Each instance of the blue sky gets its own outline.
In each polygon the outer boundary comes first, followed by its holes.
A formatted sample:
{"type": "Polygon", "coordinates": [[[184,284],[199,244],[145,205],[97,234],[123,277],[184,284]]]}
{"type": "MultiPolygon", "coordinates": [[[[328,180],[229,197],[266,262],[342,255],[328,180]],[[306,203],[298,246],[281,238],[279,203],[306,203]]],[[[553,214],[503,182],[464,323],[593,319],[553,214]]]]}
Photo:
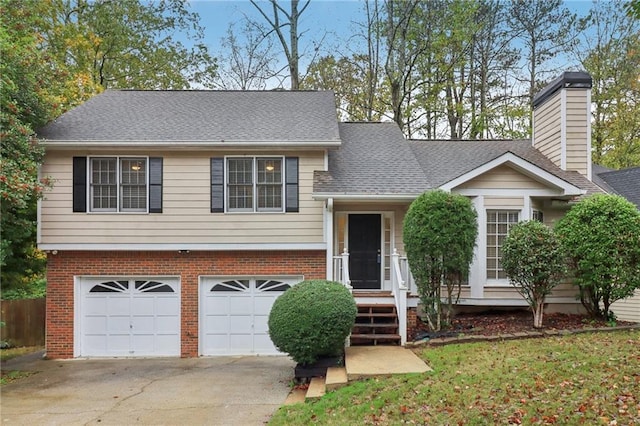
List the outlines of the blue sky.
{"type": "MultiPolygon", "coordinates": [[[[331,53],[338,55],[348,55],[350,51],[357,50],[355,44],[359,42],[351,36],[359,32],[357,22],[365,22],[364,0],[311,0],[309,7],[300,17],[299,30],[305,32],[300,42],[300,48],[302,55],[301,63],[303,71],[311,57],[309,51],[312,47],[308,44],[313,41],[319,41],[325,35],[320,52],[321,56],[331,53]]],[[[221,52],[220,41],[225,35],[230,22],[241,24],[244,16],[260,22],[265,22],[263,18],[249,0],[190,0],[190,10],[199,13],[201,25],[205,28],[205,41],[212,56],[219,56],[221,52]]],[[[579,16],[585,16],[593,3],[589,0],[567,0],[564,4],[579,16]]],[[[289,0],[283,0],[284,9],[289,9],[289,0]]],[[[276,41],[274,45],[275,51],[280,52],[280,45],[276,41]]],[[[266,11],[270,11],[269,3],[263,2],[266,11]]],[[[282,54],[281,65],[285,64],[282,54]]],[[[304,4],[304,0],[300,0],[300,5],[304,4]]],[[[188,44],[188,40],[182,40],[188,44]]]]}
{"type": "MultiPolygon", "coordinates": [[[[299,27],[300,31],[309,31],[303,35],[302,43],[317,40],[327,33],[325,50],[330,51],[338,38],[345,38],[356,31],[353,22],[363,18],[363,2],[356,0],[312,0],[308,8],[300,17],[299,27]]],[[[240,23],[245,15],[260,22],[264,21],[256,9],[248,0],[191,0],[190,9],[200,15],[202,25],[205,29],[205,41],[214,56],[219,50],[220,41],[225,35],[229,24],[233,22],[240,23]]],[[[264,3],[266,7],[265,10],[269,11],[268,4],[264,3]]],[[[284,6],[288,9],[287,1],[284,6]]]]}

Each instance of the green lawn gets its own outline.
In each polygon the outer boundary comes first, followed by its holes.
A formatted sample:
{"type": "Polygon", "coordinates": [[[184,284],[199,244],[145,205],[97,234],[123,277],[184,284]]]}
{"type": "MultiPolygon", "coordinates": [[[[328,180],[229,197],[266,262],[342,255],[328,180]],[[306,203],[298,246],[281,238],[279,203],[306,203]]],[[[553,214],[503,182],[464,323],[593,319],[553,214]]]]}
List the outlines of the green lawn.
{"type": "Polygon", "coordinates": [[[640,331],[634,330],[526,340],[464,344],[422,349],[419,354],[435,371],[430,373],[375,379],[355,383],[328,394],[319,401],[283,407],[272,418],[270,425],[337,424],[341,425],[380,424],[548,424],[623,425],[640,424],[640,331]]]}

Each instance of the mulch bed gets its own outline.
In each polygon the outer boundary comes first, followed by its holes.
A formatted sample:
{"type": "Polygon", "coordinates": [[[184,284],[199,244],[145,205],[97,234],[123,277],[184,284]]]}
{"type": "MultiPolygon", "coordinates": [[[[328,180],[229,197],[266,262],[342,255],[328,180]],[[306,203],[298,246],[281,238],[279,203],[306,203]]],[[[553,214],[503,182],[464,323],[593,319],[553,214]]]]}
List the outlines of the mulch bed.
{"type": "MultiPolygon", "coordinates": [[[[450,327],[436,333],[428,331],[428,327],[419,321],[417,327],[408,331],[408,341],[421,340],[425,338],[448,337],[456,337],[462,335],[485,335],[489,336],[522,332],[550,330],[574,330],[586,328],[601,328],[612,326],[605,321],[593,320],[583,315],[555,313],[543,314],[543,329],[534,329],[533,324],[533,315],[528,310],[512,310],[508,311],[491,311],[480,313],[460,313],[455,316],[450,327]]],[[[632,325],[636,323],[622,321],[616,321],[617,326],[632,325]]]]}

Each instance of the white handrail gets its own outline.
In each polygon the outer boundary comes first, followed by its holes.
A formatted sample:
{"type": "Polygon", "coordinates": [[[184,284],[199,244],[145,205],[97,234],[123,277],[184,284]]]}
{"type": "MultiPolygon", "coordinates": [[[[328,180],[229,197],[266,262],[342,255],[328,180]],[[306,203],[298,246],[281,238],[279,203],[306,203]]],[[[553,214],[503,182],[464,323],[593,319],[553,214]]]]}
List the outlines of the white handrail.
{"type": "Polygon", "coordinates": [[[349,271],[349,253],[345,250],[341,255],[333,256],[334,265],[333,276],[334,281],[341,282],[347,289],[352,290],[349,271]]]}
{"type": "Polygon", "coordinates": [[[349,254],[346,248],[345,248],[341,256],[342,258],[342,281],[345,286],[350,290],[354,289],[351,285],[350,275],[349,268],[349,254]]]}
{"type": "Polygon", "coordinates": [[[408,289],[406,285],[406,281],[403,277],[402,268],[401,270],[397,249],[394,248],[391,258],[392,264],[392,293],[394,296],[399,325],[399,332],[401,339],[401,345],[405,345],[407,341],[407,293],[408,289]]]}

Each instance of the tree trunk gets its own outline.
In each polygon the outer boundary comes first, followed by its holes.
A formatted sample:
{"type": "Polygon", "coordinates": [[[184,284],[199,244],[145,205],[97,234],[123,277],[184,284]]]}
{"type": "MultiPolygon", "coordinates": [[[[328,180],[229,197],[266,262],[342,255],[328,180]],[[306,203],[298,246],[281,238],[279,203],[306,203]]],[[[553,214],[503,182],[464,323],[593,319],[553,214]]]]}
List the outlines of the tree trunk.
{"type": "Polygon", "coordinates": [[[533,307],[534,324],[534,328],[539,329],[543,327],[543,318],[544,304],[544,300],[539,300],[534,302],[533,307]]]}

